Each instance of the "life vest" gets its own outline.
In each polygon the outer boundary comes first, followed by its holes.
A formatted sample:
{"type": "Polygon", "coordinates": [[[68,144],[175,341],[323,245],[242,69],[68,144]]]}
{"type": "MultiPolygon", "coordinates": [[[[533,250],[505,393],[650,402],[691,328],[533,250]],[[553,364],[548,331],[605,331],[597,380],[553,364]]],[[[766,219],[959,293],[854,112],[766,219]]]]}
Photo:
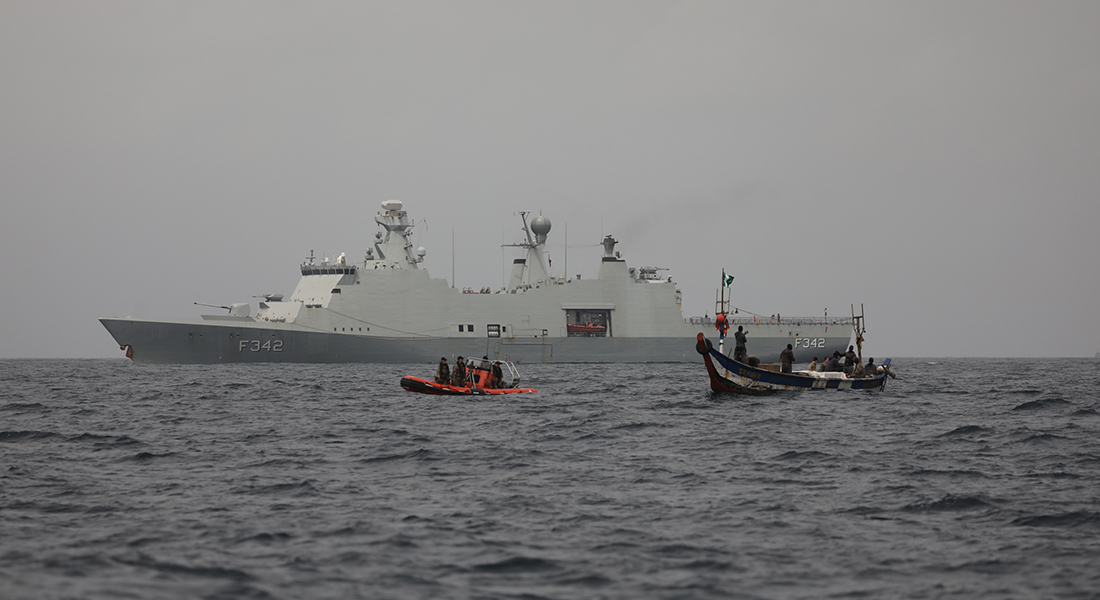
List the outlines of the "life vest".
{"type": "Polygon", "coordinates": [[[729,326],[724,313],[719,313],[716,317],[716,327],[721,335],[725,335],[728,330],[729,326]]]}

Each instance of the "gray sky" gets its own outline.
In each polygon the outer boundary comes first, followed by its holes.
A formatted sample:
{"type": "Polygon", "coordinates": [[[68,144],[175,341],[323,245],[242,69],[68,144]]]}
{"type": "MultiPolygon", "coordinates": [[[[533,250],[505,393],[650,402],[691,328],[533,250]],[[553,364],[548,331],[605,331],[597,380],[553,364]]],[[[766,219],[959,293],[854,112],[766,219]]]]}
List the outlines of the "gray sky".
{"type": "Polygon", "coordinates": [[[291,293],[307,253],[361,259],[376,230],[372,217],[385,199],[400,199],[415,220],[431,275],[451,279],[453,233],[458,287],[500,286],[509,251],[499,244],[520,240],[518,210],[541,212],[553,221],[549,244],[555,272],[565,267],[567,229],[569,274],[596,275],[601,234],[614,234],[629,264],[665,267],[683,291],[685,316],[712,313],[721,269],[735,275],[735,305],[765,315],[848,314],[851,303],[866,305],[869,348],[878,356],[1091,356],[1100,349],[1100,47],[1098,2],[628,2],[0,2],[0,267],[5,317],[0,323],[0,357],[120,357],[97,316],[198,317],[193,301],[228,304],[266,292],[291,293]]]}

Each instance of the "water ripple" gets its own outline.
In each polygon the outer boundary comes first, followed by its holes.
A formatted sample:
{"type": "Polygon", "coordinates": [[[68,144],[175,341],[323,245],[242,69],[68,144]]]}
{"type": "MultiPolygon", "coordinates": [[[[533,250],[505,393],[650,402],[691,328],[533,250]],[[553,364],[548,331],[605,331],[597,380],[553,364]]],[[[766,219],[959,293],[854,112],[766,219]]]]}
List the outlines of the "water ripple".
{"type": "Polygon", "coordinates": [[[1100,549],[1096,492],[1100,485],[1100,372],[1094,360],[894,359],[899,377],[882,392],[799,392],[749,399],[709,391],[701,365],[524,365],[524,383],[540,390],[535,396],[456,399],[410,395],[397,384],[403,375],[431,376],[432,365],[284,365],[138,366],[122,361],[0,361],[0,589],[10,598],[587,598],[959,598],[1093,597],[1100,549]]]}

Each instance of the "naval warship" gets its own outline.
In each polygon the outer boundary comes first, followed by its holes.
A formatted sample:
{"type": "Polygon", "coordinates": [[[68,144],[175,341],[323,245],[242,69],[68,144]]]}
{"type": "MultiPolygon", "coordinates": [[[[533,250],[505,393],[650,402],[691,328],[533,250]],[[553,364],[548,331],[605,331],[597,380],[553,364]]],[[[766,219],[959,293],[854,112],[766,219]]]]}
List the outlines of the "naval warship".
{"type": "MultiPolygon", "coordinates": [[[[699,362],[695,344],[697,333],[715,334],[714,317],[682,317],[681,292],[671,277],[660,277],[658,267],[628,267],[611,234],[602,239],[603,253],[596,279],[549,275],[544,249],[552,224],[546,216],[520,213],[525,240],[513,245],[525,249],[525,257],[515,259],[507,284],[499,290],[482,289],[480,294],[453,288],[446,279],[434,278],[421,266],[426,252],[410,243],[414,226],[400,200],[388,200],[374,216],[380,229],[361,263],[349,262],[344,254],[334,260],[310,258],[300,265],[301,278],[292,295],[264,294],[254,315],[248,301],[220,307],[229,312],[179,320],[119,318],[100,318],[102,324],[134,363],[240,363],[263,362],[327,363],[434,363],[442,356],[485,357],[519,363],[582,363],[699,362]]],[[[847,319],[750,317],[730,315],[730,327],[743,326],[748,335],[748,353],[773,363],[788,343],[803,354],[824,355],[846,350],[850,337],[847,319]]]]}

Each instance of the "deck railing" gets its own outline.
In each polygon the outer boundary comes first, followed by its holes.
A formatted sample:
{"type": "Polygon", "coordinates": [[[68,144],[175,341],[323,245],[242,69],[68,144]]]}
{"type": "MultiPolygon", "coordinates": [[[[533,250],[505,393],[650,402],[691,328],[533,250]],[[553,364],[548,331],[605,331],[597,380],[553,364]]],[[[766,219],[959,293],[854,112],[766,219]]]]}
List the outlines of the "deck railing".
{"type": "MultiPolygon", "coordinates": [[[[853,325],[853,319],[849,317],[786,317],[782,316],[774,317],[755,317],[731,316],[727,315],[727,322],[733,327],[740,325],[809,325],[848,326],[853,325]]],[[[713,316],[700,317],[695,316],[685,318],[685,322],[695,325],[715,326],[715,320],[713,316]]]]}

